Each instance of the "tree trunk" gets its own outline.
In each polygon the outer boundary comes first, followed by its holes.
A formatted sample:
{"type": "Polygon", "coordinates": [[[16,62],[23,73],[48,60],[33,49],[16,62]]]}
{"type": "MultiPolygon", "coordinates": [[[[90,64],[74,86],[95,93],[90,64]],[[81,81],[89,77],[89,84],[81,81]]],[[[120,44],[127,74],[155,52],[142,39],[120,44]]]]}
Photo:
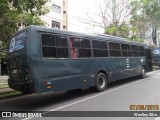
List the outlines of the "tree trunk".
{"type": "Polygon", "coordinates": [[[157,28],[154,26],[153,25],[152,32],[152,39],[155,46],[157,46],[157,28]]]}

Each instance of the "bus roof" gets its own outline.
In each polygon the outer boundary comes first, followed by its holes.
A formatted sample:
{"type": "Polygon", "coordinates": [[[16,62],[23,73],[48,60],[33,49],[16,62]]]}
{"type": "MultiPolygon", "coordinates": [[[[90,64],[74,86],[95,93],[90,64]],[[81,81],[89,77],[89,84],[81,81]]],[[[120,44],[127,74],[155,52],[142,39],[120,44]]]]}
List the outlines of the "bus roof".
{"type": "Polygon", "coordinates": [[[124,38],[114,36],[103,34],[89,34],[74,32],[69,31],[65,30],[56,29],[52,28],[41,27],[39,26],[31,25],[27,27],[21,30],[21,31],[26,29],[30,29],[40,31],[54,33],[61,34],[65,35],[74,36],[85,38],[89,38],[95,40],[93,39],[100,40],[105,40],[114,42],[124,44],[122,43],[126,44],[135,45],[143,46],[147,46],[148,45],[139,42],[131,41],[127,40],[124,38]]]}

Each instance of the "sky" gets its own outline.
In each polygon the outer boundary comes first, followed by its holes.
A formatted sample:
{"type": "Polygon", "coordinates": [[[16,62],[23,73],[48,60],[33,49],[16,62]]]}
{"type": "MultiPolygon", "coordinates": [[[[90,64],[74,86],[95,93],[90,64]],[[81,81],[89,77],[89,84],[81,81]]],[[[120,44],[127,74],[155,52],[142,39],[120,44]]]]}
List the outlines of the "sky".
{"type": "Polygon", "coordinates": [[[92,12],[94,13],[95,11],[95,0],[68,0],[68,13],[69,11],[68,20],[68,30],[70,31],[74,31],[84,33],[102,33],[104,32],[102,28],[98,27],[97,27],[90,22],[89,20],[90,20],[87,14],[87,13],[92,12]]]}

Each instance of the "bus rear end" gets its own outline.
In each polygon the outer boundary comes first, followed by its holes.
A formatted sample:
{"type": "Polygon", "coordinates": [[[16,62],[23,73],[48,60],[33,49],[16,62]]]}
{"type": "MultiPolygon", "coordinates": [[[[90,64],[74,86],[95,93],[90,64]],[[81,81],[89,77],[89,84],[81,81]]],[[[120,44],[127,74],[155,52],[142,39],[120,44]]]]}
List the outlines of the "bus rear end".
{"type": "Polygon", "coordinates": [[[21,31],[17,33],[10,39],[8,46],[7,62],[9,75],[8,83],[9,87],[13,89],[18,90],[24,93],[32,93],[33,91],[33,85],[32,81],[29,80],[30,73],[29,66],[27,66],[27,57],[26,48],[27,36],[26,31],[21,31]]]}
{"type": "Polygon", "coordinates": [[[160,67],[160,48],[154,48],[153,51],[153,64],[160,67]]]}

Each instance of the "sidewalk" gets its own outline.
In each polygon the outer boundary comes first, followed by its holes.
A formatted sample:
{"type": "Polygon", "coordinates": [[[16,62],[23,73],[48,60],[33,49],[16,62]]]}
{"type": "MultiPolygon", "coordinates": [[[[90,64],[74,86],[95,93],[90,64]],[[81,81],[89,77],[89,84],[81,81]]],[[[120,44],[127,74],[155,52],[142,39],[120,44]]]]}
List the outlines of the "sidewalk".
{"type": "Polygon", "coordinates": [[[6,99],[9,98],[17,97],[18,96],[22,96],[23,95],[22,92],[14,90],[14,89],[9,88],[7,80],[8,80],[8,76],[0,76],[0,100],[6,99]]]}
{"type": "MultiPolygon", "coordinates": [[[[9,84],[7,83],[8,77],[8,76],[0,76],[0,85],[4,85],[9,84]]],[[[0,94],[4,94],[5,93],[14,91],[14,90],[8,87],[4,87],[6,88],[0,88],[0,94]]]]}
{"type": "Polygon", "coordinates": [[[3,80],[7,80],[8,78],[8,76],[0,76],[0,81],[2,79],[3,80]]]}
{"type": "Polygon", "coordinates": [[[7,79],[8,81],[8,76],[0,76],[0,85],[7,85],[8,84],[7,79]]]}
{"type": "Polygon", "coordinates": [[[3,94],[9,92],[16,91],[10,88],[3,88],[1,89],[0,90],[0,94],[3,94]]]}

